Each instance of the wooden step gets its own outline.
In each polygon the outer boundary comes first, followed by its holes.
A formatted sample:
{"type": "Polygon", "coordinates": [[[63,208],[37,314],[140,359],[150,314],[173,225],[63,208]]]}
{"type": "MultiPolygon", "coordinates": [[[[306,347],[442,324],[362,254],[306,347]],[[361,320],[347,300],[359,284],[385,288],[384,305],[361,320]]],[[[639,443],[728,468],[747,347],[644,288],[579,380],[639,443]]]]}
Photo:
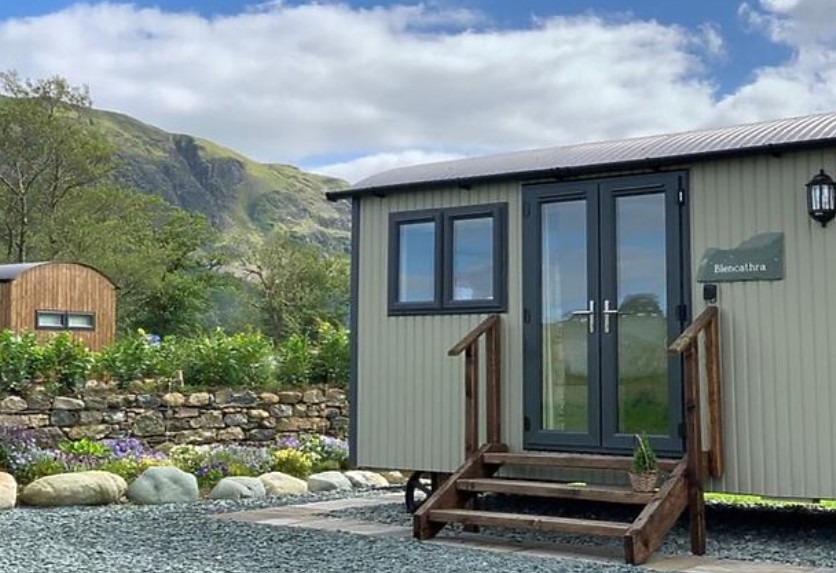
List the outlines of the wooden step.
{"type": "MultiPolygon", "coordinates": [[[[485,464],[499,465],[544,466],[556,468],[573,468],[619,470],[628,471],[631,467],[633,459],[629,456],[625,456],[547,452],[513,453],[500,453],[495,452],[484,454],[483,460],[485,464]]],[[[658,459],[659,469],[670,471],[675,467],[679,460],[658,459]]]]}
{"type": "Polygon", "coordinates": [[[482,511],[462,509],[445,509],[443,510],[431,510],[428,515],[431,521],[447,523],[459,523],[467,525],[491,526],[561,532],[571,534],[582,534],[617,537],[624,536],[631,524],[626,523],[598,520],[579,519],[482,511]]]}
{"type": "Polygon", "coordinates": [[[462,479],[456,482],[456,486],[460,491],[483,492],[542,497],[587,500],[618,503],[644,505],[650,502],[654,493],[636,492],[626,487],[591,485],[584,485],[537,481],[487,478],[478,478],[474,479],[462,479]]]}

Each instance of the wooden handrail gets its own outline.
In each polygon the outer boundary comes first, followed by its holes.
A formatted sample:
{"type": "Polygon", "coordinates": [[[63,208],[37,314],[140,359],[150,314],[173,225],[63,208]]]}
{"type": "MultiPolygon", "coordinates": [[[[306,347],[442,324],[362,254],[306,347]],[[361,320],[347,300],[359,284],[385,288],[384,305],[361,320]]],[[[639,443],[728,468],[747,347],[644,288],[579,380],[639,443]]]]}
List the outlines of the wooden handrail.
{"type": "Polygon", "coordinates": [[[466,348],[470,346],[489,329],[495,325],[499,320],[500,316],[495,314],[487,317],[467,334],[453,347],[448,352],[448,356],[456,356],[462,353],[466,348]]]}
{"type": "Polygon", "coordinates": [[[501,439],[500,410],[500,356],[501,350],[499,328],[500,316],[495,314],[487,317],[462,338],[456,345],[449,350],[448,356],[456,356],[465,353],[465,455],[469,457],[476,452],[479,447],[479,377],[480,373],[479,358],[480,341],[484,336],[486,349],[486,401],[487,443],[492,444],[499,444],[501,439]]]}
{"type": "Polygon", "coordinates": [[[688,480],[688,499],[692,552],[699,555],[705,553],[705,527],[703,479],[707,473],[714,477],[721,477],[723,473],[723,440],[722,405],[720,380],[719,333],[719,312],[717,306],[708,306],[668,348],[670,354],[683,356],[683,388],[685,411],[687,474],[688,480]],[[706,463],[703,457],[702,436],[703,424],[699,357],[700,339],[701,333],[704,337],[706,386],[708,391],[708,416],[709,444],[706,463]]]}
{"type": "Polygon", "coordinates": [[[672,354],[682,354],[689,346],[695,342],[700,333],[708,327],[710,322],[717,318],[718,310],[716,306],[709,306],[680,334],[668,348],[668,352],[672,354]]]}

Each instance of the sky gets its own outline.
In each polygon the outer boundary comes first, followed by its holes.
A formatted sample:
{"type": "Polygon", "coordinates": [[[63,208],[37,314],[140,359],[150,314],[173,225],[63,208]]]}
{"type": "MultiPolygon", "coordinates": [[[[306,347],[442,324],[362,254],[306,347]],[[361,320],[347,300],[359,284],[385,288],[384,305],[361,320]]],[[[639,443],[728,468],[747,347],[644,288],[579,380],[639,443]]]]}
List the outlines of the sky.
{"type": "Polygon", "coordinates": [[[836,31],[833,0],[447,0],[389,2],[369,0],[320,1],[184,0],[77,2],[65,0],[0,0],[0,70],[14,69],[26,77],[65,76],[72,84],[89,86],[95,107],[122,112],[167,130],[205,137],[263,162],[285,163],[355,182],[375,172],[404,165],[493,153],[743,123],[836,110],[836,31]]]}

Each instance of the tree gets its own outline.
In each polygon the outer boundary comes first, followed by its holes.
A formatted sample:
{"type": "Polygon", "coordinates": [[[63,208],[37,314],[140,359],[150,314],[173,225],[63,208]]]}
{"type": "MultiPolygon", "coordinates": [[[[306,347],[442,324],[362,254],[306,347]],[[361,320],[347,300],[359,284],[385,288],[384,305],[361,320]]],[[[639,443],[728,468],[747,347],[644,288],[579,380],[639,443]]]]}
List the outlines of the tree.
{"type": "Polygon", "coordinates": [[[90,185],[102,179],[111,169],[112,150],[102,136],[89,126],[89,113],[92,103],[87,89],[72,86],[61,76],[38,80],[24,80],[14,71],[0,73],[0,91],[7,97],[0,97],[0,239],[4,242],[6,259],[22,263],[29,259],[35,228],[44,239],[42,258],[53,258],[60,247],[59,235],[55,228],[55,220],[66,203],[90,185]]]}
{"type": "Polygon", "coordinates": [[[196,329],[210,302],[211,291],[219,277],[214,271],[222,262],[211,249],[219,236],[203,216],[190,214],[156,197],[129,190],[103,186],[87,189],[65,205],[55,220],[55,228],[62,238],[54,259],[81,262],[93,265],[111,278],[119,289],[119,326],[122,331],[140,328],[159,334],[182,334],[196,329]]]}
{"type": "Polygon", "coordinates": [[[316,328],[317,319],[344,324],[348,309],[349,269],[347,257],[340,253],[326,253],[318,246],[302,242],[283,230],[278,230],[261,245],[253,249],[243,258],[242,268],[258,287],[258,295],[255,300],[256,305],[265,317],[269,334],[276,339],[281,339],[293,333],[303,332],[310,333],[316,328]]]}

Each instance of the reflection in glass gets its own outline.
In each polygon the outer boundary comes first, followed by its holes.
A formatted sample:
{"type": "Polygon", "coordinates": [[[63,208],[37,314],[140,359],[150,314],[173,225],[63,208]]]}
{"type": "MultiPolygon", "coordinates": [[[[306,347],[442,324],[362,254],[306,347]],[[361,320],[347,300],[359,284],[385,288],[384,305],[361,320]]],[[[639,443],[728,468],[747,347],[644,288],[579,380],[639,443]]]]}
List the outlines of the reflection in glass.
{"type": "Polygon", "coordinates": [[[615,322],[618,329],[618,432],[632,434],[644,431],[649,434],[668,435],[667,333],[666,296],[667,272],[665,230],[665,194],[642,195],[616,198],[616,226],[618,318],[615,322]]]}
{"type": "Polygon", "coordinates": [[[432,302],[435,298],[435,222],[426,222],[401,224],[399,228],[399,259],[398,302],[432,302]]]}
{"type": "Polygon", "coordinates": [[[587,316],[572,316],[573,312],[587,308],[587,257],[586,202],[580,200],[545,204],[542,209],[542,333],[543,337],[542,406],[542,429],[588,433],[588,399],[587,316]]]}
{"type": "Polygon", "coordinates": [[[494,298],[494,270],[493,218],[489,217],[458,219],[453,221],[453,299],[458,301],[465,300],[488,300],[494,298]]]}

